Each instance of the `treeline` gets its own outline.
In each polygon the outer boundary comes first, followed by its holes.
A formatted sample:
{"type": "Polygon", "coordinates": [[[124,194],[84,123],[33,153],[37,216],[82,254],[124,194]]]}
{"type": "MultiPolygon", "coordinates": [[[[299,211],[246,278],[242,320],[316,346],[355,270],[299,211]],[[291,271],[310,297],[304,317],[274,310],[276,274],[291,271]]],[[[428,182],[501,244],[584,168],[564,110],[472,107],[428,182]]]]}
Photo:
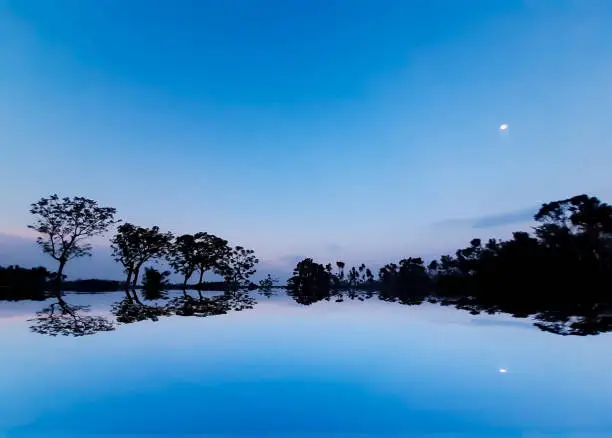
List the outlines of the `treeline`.
{"type": "MultiPolygon", "coordinates": [[[[509,240],[487,240],[473,239],[467,247],[428,263],[421,258],[411,257],[384,266],[375,273],[364,265],[349,268],[342,262],[324,265],[307,258],[298,263],[287,285],[287,292],[296,302],[307,305],[323,300],[367,299],[377,296],[380,300],[408,305],[417,305],[427,301],[464,309],[473,313],[507,313],[517,317],[532,317],[540,329],[561,334],[588,335],[612,330],[612,207],[592,196],[581,195],[544,204],[534,216],[536,224],[532,233],[517,230],[509,240]]],[[[137,308],[144,314],[207,315],[216,314],[230,296],[258,287],[263,295],[271,294],[276,281],[269,276],[256,286],[249,280],[258,262],[253,251],[239,246],[232,247],[223,239],[205,232],[175,236],[171,232],[162,233],[158,227],[146,228],[127,223],[120,224],[111,240],[114,258],[125,268],[126,280],[122,282],[91,280],[64,282],[63,268],[69,260],[89,254],[92,248],[86,241],[116,223],[114,209],[98,206],[96,202],[85,198],[61,198],[53,195],[33,205],[32,212],[38,220],[30,227],[42,234],[38,241],[44,252],[58,261],[58,271],[52,274],[43,268],[26,269],[17,267],[0,268],[0,299],[43,299],[46,287],[50,281],[58,301],[49,314],[57,316],[58,311],[74,319],[74,313],[61,297],[60,290],[73,287],[82,291],[95,289],[124,288],[130,305],[124,308],[131,313],[137,308]],[[163,305],[161,310],[138,302],[138,295],[135,290],[141,269],[145,271],[142,280],[142,295],[147,300],[168,300],[165,290],[194,288],[199,292],[196,299],[185,293],[163,305]],[[164,259],[184,281],[174,285],[169,282],[170,271],[159,272],[150,263],[164,259]],[[228,291],[213,304],[200,292],[219,288],[228,291]],[[205,283],[204,278],[209,272],[222,276],[223,282],[205,283]]],[[[248,302],[246,294],[241,299],[248,302]]]]}
{"type": "MultiPolygon", "coordinates": [[[[66,289],[66,284],[62,285],[65,277],[63,273],[66,265],[72,259],[91,255],[92,247],[90,239],[108,232],[113,226],[118,225],[111,241],[112,254],[115,261],[121,264],[126,275],[125,282],[111,282],[103,280],[84,280],[71,282],[70,288],[80,288],[89,291],[114,289],[118,287],[137,288],[141,270],[158,260],[165,260],[175,272],[183,277],[182,288],[188,287],[188,282],[193,276],[198,279],[196,287],[205,288],[204,275],[212,272],[223,278],[222,286],[226,288],[241,288],[254,286],[249,279],[256,271],[255,267],[259,261],[252,250],[239,246],[229,246],[228,241],[207,232],[174,236],[172,232],[162,232],[158,226],[148,228],[116,220],[116,208],[99,206],[96,201],[84,197],[62,198],[54,194],[31,205],[30,211],[35,222],[27,227],[39,233],[37,241],[43,251],[58,262],[58,269],[53,275],[53,290],[57,294],[66,289]]],[[[156,273],[167,278],[169,273],[156,273]]]]}
{"type": "MultiPolygon", "coordinates": [[[[55,274],[50,272],[44,267],[38,267],[29,269],[18,266],[12,266],[4,267],[0,266],[0,301],[5,300],[13,301],[22,300],[43,300],[50,295],[49,292],[53,290],[55,274]]],[[[125,281],[98,279],[80,279],[76,280],[62,280],[60,291],[64,292],[75,292],[100,293],[125,290],[128,285],[125,281]]],[[[166,281],[169,272],[161,273],[153,268],[146,268],[146,273],[140,286],[141,289],[183,290],[185,287],[183,283],[170,283],[166,281]]],[[[187,289],[199,289],[205,291],[220,291],[227,288],[227,283],[223,281],[211,281],[187,285],[187,289]]],[[[257,289],[260,285],[250,284],[245,289],[257,289]]]]}
{"type": "Polygon", "coordinates": [[[33,300],[44,300],[46,296],[45,292],[47,288],[47,284],[52,275],[46,268],[40,267],[29,269],[17,266],[0,267],[0,301],[3,300],[13,301],[26,299],[33,300]]]}
{"type": "MultiPolygon", "coordinates": [[[[29,269],[17,266],[0,267],[0,300],[45,300],[49,295],[49,290],[55,285],[55,273],[50,272],[44,267],[38,267],[29,269]]],[[[124,282],[108,280],[94,279],[84,280],[62,281],[61,287],[61,291],[95,292],[102,292],[122,290],[125,286],[124,282]]]]}
{"type": "Polygon", "coordinates": [[[533,218],[538,224],[532,233],[517,230],[509,240],[491,239],[485,243],[474,238],[467,247],[426,264],[422,258],[414,257],[388,264],[380,269],[376,276],[364,265],[346,270],[344,263],[321,265],[308,258],[298,263],[288,284],[288,294],[301,304],[309,304],[322,300],[351,298],[366,299],[376,295],[383,300],[409,304],[419,304],[426,300],[467,310],[475,314],[482,312],[494,313],[501,312],[520,317],[534,317],[540,329],[557,333],[586,335],[612,330],[612,207],[593,196],[581,195],[566,199],[543,204],[533,218]]]}

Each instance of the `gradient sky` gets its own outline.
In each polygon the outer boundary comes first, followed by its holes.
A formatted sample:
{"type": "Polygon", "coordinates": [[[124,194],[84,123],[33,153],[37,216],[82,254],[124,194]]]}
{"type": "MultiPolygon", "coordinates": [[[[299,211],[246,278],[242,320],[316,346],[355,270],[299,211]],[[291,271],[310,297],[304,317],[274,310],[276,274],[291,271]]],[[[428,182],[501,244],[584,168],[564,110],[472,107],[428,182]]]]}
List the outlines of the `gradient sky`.
{"type": "Polygon", "coordinates": [[[87,196],[116,207],[122,219],[147,226],[156,224],[179,233],[206,230],[257,250],[260,257],[273,265],[303,255],[335,259],[385,260],[405,255],[434,254],[465,244],[470,237],[500,235],[527,223],[530,212],[543,202],[586,192],[608,201],[612,198],[610,117],[612,101],[612,2],[601,0],[476,0],[470,1],[278,0],[176,1],[112,0],[0,1],[0,173],[1,197],[0,234],[24,236],[29,204],[47,193],[87,196]],[[510,123],[509,132],[499,135],[499,124],[510,123]]]}

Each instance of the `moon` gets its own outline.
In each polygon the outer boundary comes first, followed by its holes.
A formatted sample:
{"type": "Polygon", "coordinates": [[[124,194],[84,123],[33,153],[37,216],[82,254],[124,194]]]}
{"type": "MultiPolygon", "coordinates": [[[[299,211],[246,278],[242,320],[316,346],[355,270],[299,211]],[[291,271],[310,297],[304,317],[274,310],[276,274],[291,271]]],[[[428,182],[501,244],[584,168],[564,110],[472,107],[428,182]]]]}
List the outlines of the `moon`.
{"type": "Polygon", "coordinates": [[[501,368],[497,371],[499,371],[499,373],[507,373],[508,371],[509,370],[505,368],[501,368]]]}
{"type": "Polygon", "coordinates": [[[504,123],[500,125],[499,130],[503,132],[504,131],[508,130],[509,126],[507,123],[504,123]]]}

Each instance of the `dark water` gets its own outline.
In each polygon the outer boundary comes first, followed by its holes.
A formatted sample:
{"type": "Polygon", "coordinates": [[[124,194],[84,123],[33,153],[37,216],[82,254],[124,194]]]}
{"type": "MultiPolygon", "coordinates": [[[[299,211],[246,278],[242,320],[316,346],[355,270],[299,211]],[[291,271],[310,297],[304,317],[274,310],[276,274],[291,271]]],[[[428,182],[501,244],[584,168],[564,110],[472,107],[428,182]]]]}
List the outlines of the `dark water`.
{"type": "MultiPolygon", "coordinates": [[[[304,307],[281,295],[270,298],[259,298],[254,309],[202,318],[174,316],[117,326],[116,330],[83,337],[48,336],[30,332],[28,320],[46,303],[26,301],[0,304],[0,436],[15,437],[374,437],[612,437],[612,336],[565,337],[539,331],[528,321],[502,316],[472,316],[465,312],[429,304],[411,307],[376,300],[315,303],[304,307]]],[[[111,304],[124,298],[123,292],[97,295],[76,294],[65,297],[72,305],[92,304],[92,314],[110,317],[111,304]]]]}

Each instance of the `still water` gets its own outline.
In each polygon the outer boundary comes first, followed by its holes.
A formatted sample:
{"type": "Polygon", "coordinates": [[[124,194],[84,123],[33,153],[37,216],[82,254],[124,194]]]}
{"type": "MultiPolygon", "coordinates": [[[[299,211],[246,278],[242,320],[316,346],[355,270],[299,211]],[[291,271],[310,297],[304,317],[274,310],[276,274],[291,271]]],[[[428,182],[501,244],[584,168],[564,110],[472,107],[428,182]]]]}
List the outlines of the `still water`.
{"type": "MultiPolygon", "coordinates": [[[[271,298],[258,297],[253,309],[201,318],[175,316],[116,326],[116,330],[83,337],[49,336],[31,332],[28,321],[45,302],[0,302],[0,436],[5,437],[408,437],[612,437],[612,336],[566,337],[539,331],[527,320],[495,315],[473,316],[460,310],[428,304],[412,307],[372,299],[367,301],[321,302],[305,307],[280,294],[271,298]]],[[[93,295],[73,294],[65,296],[72,305],[93,305],[91,314],[112,317],[108,310],[125,296],[120,292],[93,295]]]]}

